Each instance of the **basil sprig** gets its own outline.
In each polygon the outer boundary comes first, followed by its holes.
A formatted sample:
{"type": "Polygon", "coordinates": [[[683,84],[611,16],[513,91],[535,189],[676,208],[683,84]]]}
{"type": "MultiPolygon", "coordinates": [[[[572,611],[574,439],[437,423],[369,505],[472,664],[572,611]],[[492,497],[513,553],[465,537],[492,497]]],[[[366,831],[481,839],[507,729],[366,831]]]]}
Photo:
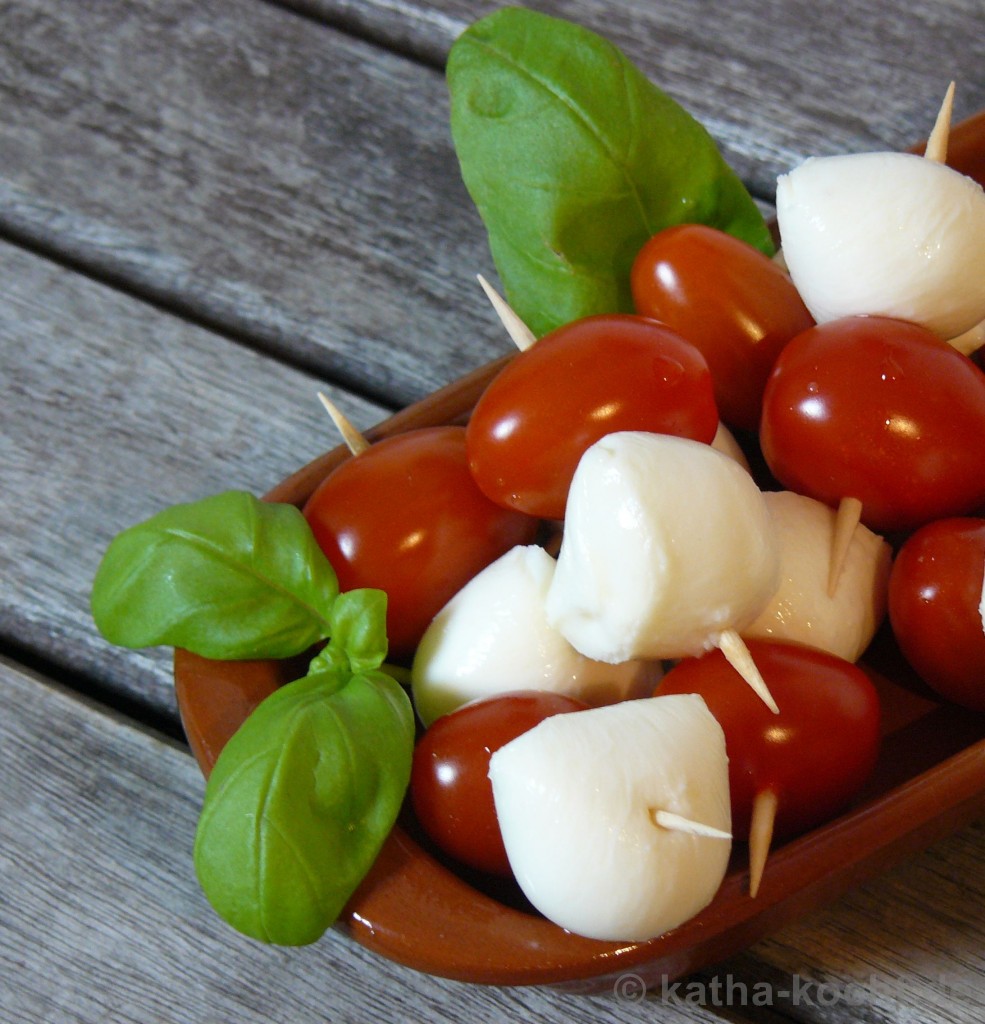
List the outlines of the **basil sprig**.
{"type": "Polygon", "coordinates": [[[294,946],[314,941],[332,924],[373,863],[396,818],[409,782],[414,740],[414,713],[405,689],[381,669],[387,652],[385,593],[368,588],[339,594],[336,574],[318,546],[303,515],[294,506],[263,502],[244,492],[230,491],[190,504],[174,506],[119,534],[108,547],[94,581],[91,604],[97,626],[110,641],[124,646],[175,645],[212,659],[279,658],[299,654],[328,639],[311,661],[308,675],[276,690],[254,710],[222,749],[209,779],[195,840],[194,865],[204,892],[220,916],[243,933],[263,941],[294,946]]]}
{"type": "Polygon", "coordinates": [[[521,8],[504,8],[474,23],[453,43],[447,65],[452,135],[463,178],[485,224],[495,264],[510,304],[537,336],[571,320],[591,314],[633,310],[629,279],[632,262],[645,241],[659,230],[681,222],[701,222],[724,230],[771,254],[773,247],[764,219],[742,183],[725,162],[708,132],[670,97],[653,85],[617,48],[598,35],[574,23],[521,8]]]}
{"type": "Polygon", "coordinates": [[[200,884],[216,911],[237,930],[262,941],[294,946],[314,941],[333,923],[375,859],[396,818],[409,781],[414,739],[414,717],[408,694],[388,675],[376,670],[386,651],[381,591],[356,591],[339,596],[345,625],[313,663],[308,676],[280,688],[260,704],[222,750],[208,782],[196,836],[194,859],[200,884]]]}
{"type": "Polygon", "coordinates": [[[228,491],[194,503],[175,505],[117,535],[104,555],[94,581],[90,605],[96,625],[110,642],[126,647],[177,646],[214,659],[285,658],[302,652],[331,633],[329,613],[339,589],[335,572],[317,544],[302,513],[292,505],[262,502],[246,492],[228,491]]]}

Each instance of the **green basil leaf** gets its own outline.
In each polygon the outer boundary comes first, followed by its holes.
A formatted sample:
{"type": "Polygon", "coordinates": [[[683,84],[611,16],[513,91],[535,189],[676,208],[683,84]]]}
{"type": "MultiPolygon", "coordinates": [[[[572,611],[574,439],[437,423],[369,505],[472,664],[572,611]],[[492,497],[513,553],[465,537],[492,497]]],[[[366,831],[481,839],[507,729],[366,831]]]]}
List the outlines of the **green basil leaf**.
{"type": "Polygon", "coordinates": [[[216,659],[277,658],[298,654],[329,634],[331,609],[339,589],[335,573],[317,544],[303,515],[293,506],[260,501],[246,492],[230,491],[194,503],[174,506],[119,534],[107,549],[95,577],[91,599],[92,613],[98,628],[110,642],[129,647],[173,645],[216,659]]]}
{"type": "Polygon", "coordinates": [[[414,738],[414,718],[409,698],[396,682],[380,672],[349,676],[341,672],[322,672],[283,686],[259,705],[224,747],[209,779],[195,841],[194,862],[201,886],[219,915],[237,930],[261,941],[293,946],[313,942],[333,923],[375,859],[396,818],[409,780],[414,738]]]}
{"type": "Polygon", "coordinates": [[[370,672],[381,667],[387,653],[386,615],[387,597],[385,591],[369,588],[361,588],[341,593],[334,603],[330,617],[331,640],[313,660],[309,668],[309,674],[330,670],[358,673],[370,672]]]}
{"type": "Polygon", "coordinates": [[[701,222],[730,232],[769,254],[774,250],[763,217],[705,129],[670,97],[657,88],[609,42],[577,24],[524,9],[507,7],[474,23],[453,43],[447,66],[453,139],[464,181],[486,226],[492,255],[508,301],[537,336],[583,315],[634,310],[628,278],[634,257],[647,239],[661,229],[682,222],[701,222]]]}

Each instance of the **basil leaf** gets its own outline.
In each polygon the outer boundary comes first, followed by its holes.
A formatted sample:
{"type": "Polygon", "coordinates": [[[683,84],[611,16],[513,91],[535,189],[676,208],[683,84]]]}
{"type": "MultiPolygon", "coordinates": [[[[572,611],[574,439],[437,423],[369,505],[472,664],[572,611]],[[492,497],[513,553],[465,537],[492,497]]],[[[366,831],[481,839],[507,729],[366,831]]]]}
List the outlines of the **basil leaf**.
{"type": "Polygon", "coordinates": [[[396,818],[409,780],[414,738],[414,720],[409,698],[396,682],[379,672],[350,676],[338,671],[310,675],[279,689],[259,705],[223,748],[208,782],[195,840],[194,865],[205,894],[221,917],[244,934],[266,942],[295,946],[313,942],[333,923],[375,859],[396,818]]]}
{"type": "Polygon", "coordinates": [[[507,7],[476,22],[453,43],[447,65],[452,135],[464,180],[485,224],[492,255],[509,303],[537,336],[587,314],[633,310],[629,279],[632,262],[645,241],[659,230],[680,222],[700,222],[723,229],[771,254],[772,243],[762,215],[706,130],[672,99],[657,88],[609,42],[577,24],[524,9],[507,7]]]}
{"type": "Polygon", "coordinates": [[[91,599],[92,613],[98,628],[110,642],[129,647],[173,645],[216,659],[277,658],[298,654],[330,633],[330,610],[338,592],[337,576],[317,544],[303,515],[294,506],[263,502],[244,492],[230,491],[194,503],[174,506],[119,534],[107,549],[95,577],[91,599]]]}
{"type": "Polygon", "coordinates": [[[369,588],[360,588],[339,594],[333,606],[330,618],[331,640],[311,662],[309,674],[327,670],[346,671],[352,673],[370,672],[380,667],[387,654],[386,614],[387,598],[385,591],[369,588]]]}

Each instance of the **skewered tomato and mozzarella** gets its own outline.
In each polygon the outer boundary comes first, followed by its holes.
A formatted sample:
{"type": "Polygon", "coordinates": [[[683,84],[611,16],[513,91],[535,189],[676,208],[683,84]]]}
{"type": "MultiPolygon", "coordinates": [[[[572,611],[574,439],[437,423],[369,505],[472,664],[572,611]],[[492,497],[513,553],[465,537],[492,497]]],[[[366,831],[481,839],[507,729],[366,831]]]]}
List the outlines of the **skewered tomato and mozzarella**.
{"type": "Polygon", "coordinates": [[[530,902],[551,921],[587,937],[622,941],[650,939],[690,918],[712,900],[725,874],[731,849],[727,759],[723,731],[699,695],[681,695],[641,699],[550,718],[495,751],[489,764],[497,817],[513,874],[530,902]],[[706,835],[663,826],[663,814],[706,825],[706,835]]]}
{"type": "Polygon", "coordinates": [[[764,497],[748,473],[731,459],[707,445],[670,436],[623,431],[603,438],[584,454],[573,479],[557,569],[547,597],[548,619],[586,656],[615,663],[634,658],[674,658],[716,647],[724,631],[740,630],[755,618],[774,592],[778,581],[779,554],[764,497]]]}
{"type": "Polygon", "coordinates": [[[480,489],[494,502],[548,519],[563,519],[571,478],[584,451],[599,438],[616,431],[637,430],[671,434],[711,443],[720,422],[707,363],[699,351],[666,326],[642,317],[618,314],[585,318],[556,329],[519,354],[487,387],[472,413],[467,429],[468,461],[480,489]]]}
{"type": "Polygon", "coordinates": [[[985,193],[979,183],[935,160],[902,153],[862,153],[810,159],[778,179],[776,205],[785,262],[802,298],[819,324],[852,315],[880,315],[920,324],[944,340],[959,336],[985,319],[985,289],[981,280],[985,260],[985,193]]]}
{"type": "Polygon", "coordinates": [[[594,706],[647,695],[662,675],[660,662],[635,660],[616,665],[601,663],[578,652],[547,620],[545,601],[555,570],[555,559],[538,545],[517,546],[484,569],[450,600],[432,621],[420,642],[410,671],[414,705],[425,726],[469,701],[510,690],[531,688],[566,694],[594,706]]]}
{"type": "Polygon", "coordinates": [[[789,340],[814,323],[788,274],[756,248],[722,231],[701,224],[682,224],[657,233],[644,245],[633,264],[631,282],[636,311],[667,324],[702,351],[710,366],[719,413],[727,424],[749,431],[758,429],[764,386],[776,357],[789,340]]]}
{"type": "MultiPolygon", "coordinates": [[[[495,685],[506,691],[549,669],[566,678],[635,659],[684,658],[657,693],[702,693],[682,716],[646,698],[550,719],[499,747],[489,763],[497,814],[512,868],[529,898],[547,917],[586,935],[624,939],[652,937],[695,912],[712,897],[727,859],[728,819],[713,807],[689,805],[683,811],[720,838],[666,831],[653,816],[662,799],[697,778],[718,793],[722,762],[707,727],[705,698],[733,740],[732,810],[740,837],[748,836],[756,794],[772,796],[778,836],[808,828],[834,813],[859,790],[876,756],[879,710],[871,682],[851,664],[865,648],[884,614],[890,555],[887,543],[864,526],[854,531],[837,587],[828,595],[827,564],[837,502],[848,494],[857,497],[873,530],[907,530],[956,508],[963,514],[985,504],[985,447],[967,445],[968,436],[985,436],[985,376],[942,338],[975,329],[985,312],[977,299],[907,324],[896,307],[853,309],[874,316],[837,318],[814,296],[807,304],[820,326],[791,295],[786,276],[772,264],[754,272],[785,298],[758,342],[711,343],[706,361],[722,368],[744,344],[752,365],[715,375],[725,421],[746,428],[759,419],[765,460],[780,482],[799,492],[761,493],[747,472],[710,446],[719,418],[709,399],[707,369],[675,333],[641,318],[602,316],[559,329],[516,359],[480,400],[468,429],[469,463],[483,492],[499,504],[565,522],[558,563],[538,548],[518,547],[479,575],[437,616],[414,661],[415,700],[431,731],[472,711],[449,709],[495,685]],[[779,698],[771,711],[737,679],[717,647],[727,633],[799,640],[799,645],[749,640],[752,657],[779,698]],[[588,808],[576,776],[608,743],[622,790],[588,808]],[[647,753],[646,742],[673,720],[680,735],[704,736],[675,767],[647,753]],[[625,862],[592,827],[595,819],[633,835],[647,854],[625,862]],[[599,900],[573,899],[590,869],[599,900]],[[659,785],[645,789],[648,815],[637,815],[642,776],[659,785]],[[660,399],[649,407],[638,396],[656,379],[660,399]],[[631,371],[614,384],[620,352],[631,371]],[[599,857],[621,866],[599,877],[599,857]]],[[[689,329],[676,321],[671,276],[658,255],[693,239],[689,228],[679,228],[640,255],[651,291],[667,290],[663,314],[685,338],[689,329]]],[[[805,278],[797,227],[805,191],[786,185],[791,239],[784,252],[805,278]]],[[[956,247],[973,261],[981,259],[967,238],[956,247]]],[[[712,236],[702,240],[724,254],[732,248],[712,236]]],[[[985,605],[985,580],[978,579],[979,618],[985,605]]]]}
{"type": "Polygon", "coordinates": [[[479,491],[467,467],[464,427],[446,426],[411,431],[382,440],[336,467],[312,494],[303,510],[315,537],[336,571],[342,591],[370,586],[387,591],[387,626],[391,657],[410,657],[432,618],[451,597],[481,569],[515,545],[532,542],[539,529],[538,520],[494,504],[479,491]]]}
{"type": "Polygon", "coordinates": [[[771,470],[784,486],[836,507],[845,496],[861,501],[863,522],[877,532],[910,530],[939,517],[968,514],[985,503],[985,445],[974,440],[985,437],[985,375],[967,358],[922,326],[887,317],[861,316],[834,320],[811,328],[791,341],[779,356],[765,389],[760,438],[763,453],[771,470]]]}

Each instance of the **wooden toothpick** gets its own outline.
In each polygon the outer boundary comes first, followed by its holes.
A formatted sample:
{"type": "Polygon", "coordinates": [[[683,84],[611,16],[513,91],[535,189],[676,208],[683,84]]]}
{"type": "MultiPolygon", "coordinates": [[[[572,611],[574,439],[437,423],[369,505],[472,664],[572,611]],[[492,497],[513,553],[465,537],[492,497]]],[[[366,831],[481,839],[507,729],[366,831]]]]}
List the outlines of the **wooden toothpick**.
{"type": "Polygon", "coordinates": [[[749,895],[754,898],[758,892],[770,850],[778,803],[777,794],[772,790],[763,790],[756,794],[753,804],[749,838],[750,872],[749,895]]]}
{"type": "Polygon", "coordinates": [[[662,809],[658,809],[652,812],[653,821],[659,826],[672,831],[678,831],[704,837],[731,840],[732,836],[730,832],[725,831],[662,809]]]}
{"type": "Polygon", "coordinates": [[[353,455],[358,455],[370,447],[370,443],[353,425],[347,418],[324,393],[318,391],[318,398],[332,419],[343,440],[353,455]]]}
{"type": "Polygon", "coordinates": [[[729,663],[770,709],[775,714],[779,714],[779,709],[750,653],[746,644],[734,629],[724,630],[719,637],[717,645],[729,663]]]}
{"type": "Polygon", "coordinates": [[[480,273],[477,278],[504,327],[518,349],[524,351],[536,342],[536,337],[505,300],[480,273]]]}
{"type": "Polygon", "coordinates": [[[852,497],[843,497],[840,502],[835,517],[830,558],[827,591],[829,598],[834,596],[855,531],[859,524],[863,506],[859,499],[852,497]]]}
{"type": "Polygon", "coordinates": [[[955,89],[955,84],[952,80],[947,90],[934,126],[926,146],[924,156],[928,159],[942,163],[946,162],[953,107],[953,100],[955,89]]]}

